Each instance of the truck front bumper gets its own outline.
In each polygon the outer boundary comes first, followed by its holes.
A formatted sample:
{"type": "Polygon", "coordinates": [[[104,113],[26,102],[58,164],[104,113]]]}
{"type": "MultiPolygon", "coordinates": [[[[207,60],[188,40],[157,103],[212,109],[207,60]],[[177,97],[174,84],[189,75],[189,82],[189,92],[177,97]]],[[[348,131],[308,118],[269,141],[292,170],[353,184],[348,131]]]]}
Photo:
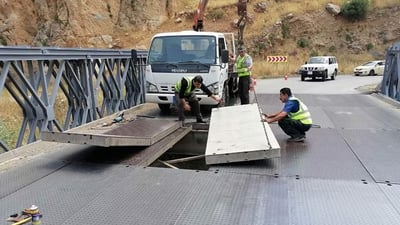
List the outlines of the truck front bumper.
{"type": "MultiPolygon", "coordinates": [[[[167,104],[173,104],[173,103],[175,96],[174,94],[166,93],[146,93],[145,99],[146,97],[146,102],[150,103],[167,104]]],[[[217,103],[215,100],[210,97],[206,96],[208,95],[202,95],[198,94],[196,95],[199,100],[199,104],[202,105],[216,105],[217,103]]]]}
{"type": "Polygon", "coordinates": [[[300,71],[300,75],[303,77],[309,77],[313,78],[322,77],[324,76],[324,71],[300,71]]]}

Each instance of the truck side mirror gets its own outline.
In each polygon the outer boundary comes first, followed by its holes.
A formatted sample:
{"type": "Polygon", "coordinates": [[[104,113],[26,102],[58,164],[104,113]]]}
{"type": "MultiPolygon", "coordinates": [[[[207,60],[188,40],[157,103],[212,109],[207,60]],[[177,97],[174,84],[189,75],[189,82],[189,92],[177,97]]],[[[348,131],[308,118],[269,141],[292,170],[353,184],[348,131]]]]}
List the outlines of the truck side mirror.
{"type": "Polygon", "coordinates": [[[134,49],[132,49],[131,52],[131,58],[132,58],[134,63],[138,62],[137,61],[137,51],[134,49]]]}
{"type": "Polygon", "coordinates": [[[222,49],[221,55],[222,63],[228,63],[229,61],[229,51],[225,49],[223,51],[222,49]]]}

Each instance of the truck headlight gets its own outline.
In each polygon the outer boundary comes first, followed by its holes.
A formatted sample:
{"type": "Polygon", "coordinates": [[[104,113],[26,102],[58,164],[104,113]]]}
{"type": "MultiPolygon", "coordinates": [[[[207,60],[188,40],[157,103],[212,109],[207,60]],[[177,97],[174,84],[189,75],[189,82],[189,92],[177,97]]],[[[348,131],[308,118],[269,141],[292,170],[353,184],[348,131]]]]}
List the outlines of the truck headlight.
{"type": "Polygon", "coordinates": [[[218,95],[219,93],[219,87],[217,82],[212,84],[211,84],[206,87],[215,95],[218,95]]]}
{"type": "Polygon", "coordinates": [[[147,92],[150,92],[148,93],[153,92],[158,92],[157,86],[149,82],[146,82],[146,88],[147,92]]]}

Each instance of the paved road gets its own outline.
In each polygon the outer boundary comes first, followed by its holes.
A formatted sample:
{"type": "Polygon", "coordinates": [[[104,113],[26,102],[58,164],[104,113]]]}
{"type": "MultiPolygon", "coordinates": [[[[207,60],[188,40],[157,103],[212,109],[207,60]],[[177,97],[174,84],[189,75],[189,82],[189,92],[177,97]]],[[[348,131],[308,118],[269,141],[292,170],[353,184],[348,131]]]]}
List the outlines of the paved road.
{"type": "Polygon", "coordinates": [[[287,87],[291,88],[293,93],[302,94],[354,94],[367,89],[371,89],[376,87],[381,81],[383,77],[381,76],[362,76],[362,77],[350,75],[338,75],[335,80],[328,80],[324,82],[319,80],[311,81],[313,80],[307,80],[302,82],[299,77],[290,77],[286,80],[282,77],[283,78],[269,79],[258,79],[257,81],[256,90],[257,94],[264,94],[279,93],[279,90],[283,87],[287,87]]]}
{"type": "MultiPolygon", "coordinates": [[[[118,154],[122,161],[133,149],[94,148],[78,145],[44,142],[40,141],[3,154],[0,158],[0,164],[6,172],[0,172],[0,221],[4,222],[9,215],[33,204],[38,205],[43,215],[43,224],[194,224],[235,224],[242,225],[261,224],[336,225],[340,224],[353,225],[365,224],[376,225],[400,224],[400,181],[399,172],[400,145],[398,140],[400,123],[398,110],[371,102],[372,97],[365,95],[357,95],[356,87],[379,83],[381,77],[364,77],[340,76],[335,81],[317,82],[313,81],[301,82],[295,78],[262,80],[258,81],[257,91],[265,95],[260,100],[263,108],[272,107],[281,108],[282,104],[271,96],[284,86],[291,87],[295,93],[305,94],[316,122],[323,126],[310,130],[305,143],[286,143],[286,136],[276,123],[272,126],[282,149],[280,158],[214,166],[207,171],[197,170],[129,166],[109,161],[118,154]],[[105,160],[101,162],[92,159],[98,157],[105,160]],[[323,92],[323,99],[316,95],[323,92]],[[42,151],[35,154],[36,148],[42,151]],[[26,161],[18,165],[18,161],[26,161]]],[[[108,118],[94,122],[101,124],[108,118]]],[[[199,146],[199,138],[192,143],[199,146]]],[[[158,110],[154,104],[150,109],[158,110]]]]}

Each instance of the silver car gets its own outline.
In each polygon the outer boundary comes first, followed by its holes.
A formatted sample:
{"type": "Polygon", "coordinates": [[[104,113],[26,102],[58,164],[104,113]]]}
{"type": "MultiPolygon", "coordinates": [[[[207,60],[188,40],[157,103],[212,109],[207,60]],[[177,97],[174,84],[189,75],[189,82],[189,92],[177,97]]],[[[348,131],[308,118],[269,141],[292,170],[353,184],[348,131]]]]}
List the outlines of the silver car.
{"type": "Polygon", "coordinates": [[[354,68],[353,72],[355,76],[368,75],[368,76],[383,75],[384,72],[385,62],[384,60],[377,60],[375,61],[370,61],[354,68]]]}

